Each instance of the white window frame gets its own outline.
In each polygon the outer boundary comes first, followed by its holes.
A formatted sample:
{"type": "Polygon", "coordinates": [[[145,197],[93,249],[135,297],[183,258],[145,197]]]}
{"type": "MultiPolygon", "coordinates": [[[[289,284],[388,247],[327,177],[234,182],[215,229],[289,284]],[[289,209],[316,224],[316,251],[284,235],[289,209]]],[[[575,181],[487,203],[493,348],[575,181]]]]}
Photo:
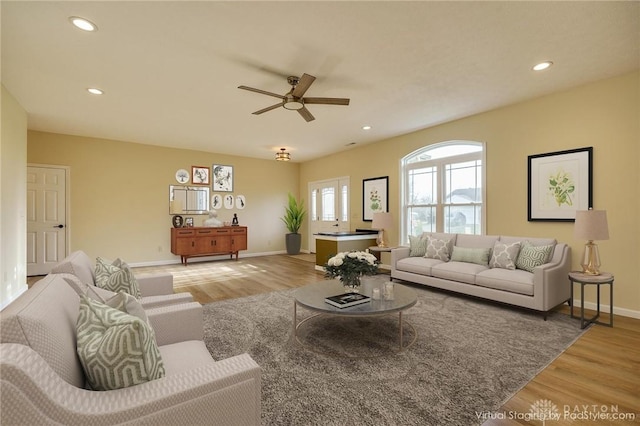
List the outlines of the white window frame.
{"type": "MultiPolygon", "coordinates": [[[[465,140],[457,140],[443,142],[426,146],[412,152],[401,159],[400,164],[401,198],[400,202],[401,220],[401,233],[400,244],[408,244],[408,235],[410,234],[408,212],[409,186],[408,182],[410,170],[428,167],[437,167],[437,199],[435,204],[437,221],[436,226],[436,232],[444,232],[444,219],[445,201],[445,183],[444,179],[445,167],[448,164],[479,160],[481,161],[481,204],[480,235],[486,235],[486,213],[487,209],[486,188],[486,146],[484,142],[465,140]],[[418,156],[434,149],[454,145],[473,145],[481,147],[481,152],[468,153],[433,159],[429,159],[416,162],[408,162],[418,156]]],[[[469,205],[476,205],[479,203],[473,203],[469,205]]]]}

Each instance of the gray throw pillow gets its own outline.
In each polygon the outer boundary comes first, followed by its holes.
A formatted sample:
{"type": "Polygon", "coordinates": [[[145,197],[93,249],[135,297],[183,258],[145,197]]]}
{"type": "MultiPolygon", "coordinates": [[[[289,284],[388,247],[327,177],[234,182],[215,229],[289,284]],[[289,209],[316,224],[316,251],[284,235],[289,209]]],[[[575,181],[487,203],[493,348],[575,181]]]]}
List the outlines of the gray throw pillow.
{"type": "Polygon", "coordinates": [[[529,241],[524,241],[516,262],[516,268],[528,271],[529,272],[533,272],[534,268],[548,262],[554,249],[554,245],[536,246],[532,245],[529,241]]]}
{"type": "Polygon", "coordinates": [[[505,244],[499,241],[496,241],[493,248],[491,259],[488,265],[492,268],[499,268],[513,270],[516,268],[515,262],[516,262],[521,246],[521,242],[517,242],[510,244],[505,244]]]}
{"type": "Polygon", "coordinates": [[[436,259],[441,260],[446,262],[449,261],[452,248],[452,239],[439,239],[429,236],[427,239],[427,244],[426,253],[424,257],[436,259]]]}
{"type": "Polygon", "coordinates": [[[469,248],[465,247],[453,246],[453,252],[451,258],[452,261],[456,261],[469,263],[480,264],[478,265],[488,266],[489,256],[490,256],[491,248],[469,248]]]}

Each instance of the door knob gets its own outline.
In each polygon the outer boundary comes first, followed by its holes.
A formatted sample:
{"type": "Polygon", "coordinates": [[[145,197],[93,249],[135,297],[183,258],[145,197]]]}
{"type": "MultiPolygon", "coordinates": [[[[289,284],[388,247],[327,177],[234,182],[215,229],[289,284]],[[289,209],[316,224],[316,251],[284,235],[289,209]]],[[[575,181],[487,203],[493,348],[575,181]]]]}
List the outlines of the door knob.
{"type": "Polygon", "coordinates": [[[55,228],[59,228],[60,229],[64,228],[64,225],[63,224],[59,224],[59,225],[52,226],[55,228]]]}

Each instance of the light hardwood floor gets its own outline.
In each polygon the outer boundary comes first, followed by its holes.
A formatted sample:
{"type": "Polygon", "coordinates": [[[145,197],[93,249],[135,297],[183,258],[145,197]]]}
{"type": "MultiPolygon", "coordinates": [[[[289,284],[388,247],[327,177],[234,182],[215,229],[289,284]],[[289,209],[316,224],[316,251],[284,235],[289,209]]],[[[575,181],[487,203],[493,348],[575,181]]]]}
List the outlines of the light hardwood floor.
{"type": "MultiPolygon", "coordinates": [[[[580,338],[492,415],[503,418],[488,419],[484,425],[542,425],[542,421],[531,418],[530,414],[535,411],[532,406],[548,400],[560,416],[560,421],[547,421],[546,425],[607,425],[640,424],[640,320],[614,315],[614,328],[592,325],[580,338]],[[605,406],[607,410],[635,414],[635,420],[627,421],[581,419],[575,417],[587,415],[602,415],[605,406]],[[570,415],[565,416],[566,409],[570,411],[570,415]]],[[[323,279],[323,274],[315,270],[311,255],[275,255],[261,257],[241,258],[237,261],[194,262],[187,265],[172,265],[153,267],[135,268],[135,273],[170,272],[174,275],[174,284],[176,292],[190,292],[198,302],[205,304],[220,300],[298,287],[323,279]]],[[[558,310],[569,315],[569,306],[562,306],[558,310]]],[[[608,321],[608,314],[603,314],[601,320],[608,321]]]]}

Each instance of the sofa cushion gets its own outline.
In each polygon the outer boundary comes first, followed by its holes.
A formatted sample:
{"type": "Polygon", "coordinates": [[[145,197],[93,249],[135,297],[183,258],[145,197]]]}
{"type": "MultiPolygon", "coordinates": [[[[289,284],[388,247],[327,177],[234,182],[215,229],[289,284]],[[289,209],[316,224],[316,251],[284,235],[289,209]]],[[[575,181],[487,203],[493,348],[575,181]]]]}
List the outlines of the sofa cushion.
{"type": "Polygon", "coordinates": [[[61,274],[65,273],[74,275],[80,279],[84,284],[95,285],[94,265],[90,258],[82,251],[75,251],[68,256],[59,263],[53,267],[51,273],[54,274],[61,274]]]}
{"type": "Polygon", "coordinates": [[[178,374],[187,371],[209,364],[216,363],[212,357],[205,344],[202,340],[190,340],[188,341],[180,342],[159,347],[167,376],[178,374]]]}
{"type": "Polygon", "coordinates": [[[120,389],[166,376],[161,356],[151,328],[144,320],[81,295],[79,315],[77,322],[77,352],[90,386],[94,390],[109,390],[120,389]]]}
{"type": "Polygon", "coordinates": [[[532,273],[522,270],[510,270],[499,268],[494,268],[478,273],[475,281],[476,285],[530,296],[534,295],[533,277],[532,273]]]}
{"type": "Polygon", "coordinates": [[[453,261],[471,263],[487,266],[491,252],[491,248],[473,248],[454,246],[453,248],[453,252],[451,256],[451,260],[453,261]]]}
{"type": "Polygon", "coordinates": [[[411,257],[422,257],[425,255],[426,251],[427,238],[422,236],[417,236],[409,235],[410,252],[409,255],[411,257]]]}
{"type": "Polygon", "coordinates": [[[499,241],[500,241],[506,244],[510,244],[516,242],[521,242],[528,241],[535,246],[554,245],[554,247],[558,240],[551,238],[538,238],[524,237],[504,236],[500,236],[499,241]]]}
{"type": "Polygon", "coordinates": [[[415,273],[417,274],[431,276],[431,269],[433,266],[444,262],[438,259],[432,259],[421,257],[420,258],[414,257],[407,257],[409,258],[404,258],[396,262],[396,269],[400,271],[415,273]]]}
{"type": "Polygon", "coordinates": [[[127,264],[118,258],[113,263],[98,256],[96,263],[95,274],[96,285],[104,289],[117,293],[123,291],[128,293],[139,299],[141,298],[139,287],[133,273],[127,264]]]}
{"type": "Polygon", "coordinates": [[[543,264],[547,263],[551,256],[553,251],[554,245],[535,246],[528,241],[525,241],[522,245],[522,247],[516,262],[516,268],[524,270],[529,272],[533,272],[534,268],[543,264]]]}
{"type": "Polygon", "coordinates": [[[437,259],[445,262],[449,261],[452,250],[453,244],[453,239],[440,239],[435,237],[429,236],[427,239],[426,253],[425,253],[424,257],[433,259],[437,259]]]}
{"type": "Polygon", "coordinates": [[[499,268],[513,270],[515,269],[515,265],[521,246],[521,242],[519,241],[508,244],[500,241],[496,241],[493,248],[491,259],[488,265],[492,268],[499,268]]]}
{"type": "Polygon", "coordinates": [[[471,284],[475,284],[475,278],[476,274],[489,269],[488,266],[484,266],[472,263],[452,261],[435,265],[431,269],[431,275],[435,277],[471,284]]]}

